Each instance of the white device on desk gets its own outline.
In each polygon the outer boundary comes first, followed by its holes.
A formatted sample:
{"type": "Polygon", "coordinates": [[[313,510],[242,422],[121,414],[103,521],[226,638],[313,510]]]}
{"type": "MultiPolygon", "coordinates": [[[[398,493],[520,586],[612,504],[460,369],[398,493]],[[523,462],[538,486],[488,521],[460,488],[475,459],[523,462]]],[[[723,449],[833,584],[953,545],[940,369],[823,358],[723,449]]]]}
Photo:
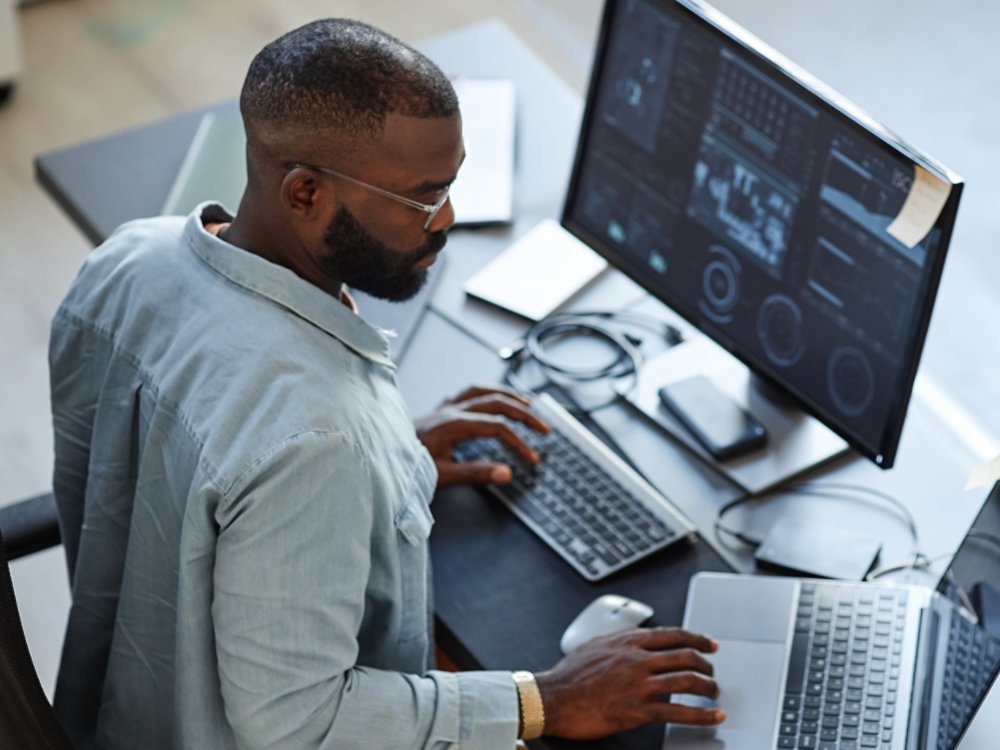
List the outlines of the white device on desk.
{"type": "MultiPolygon", "coordinates": [[[[717,728],[667,727],[665,747],[674,750],[757,750],[761,748],[855,748],[952,750],[1000,668],[1000,482],[993,489],[934,592],[927,587],[703,573],[692,578],[683,624],[689,630],[711,634],[719,643],[719,651],[710,657],[721,692],[717,704],[727,712],[727,720],[717,728]]],[[[690,705],[706,705],[706,699],[684,696],[675,700],[690,705]]]]}
{"type": "Polygon", "coordinates": [[[553,219],[545,219],[469,279],[464,286],[466,293],[537,322],[549,315],[598,276],[608,266],[605,261],[584,244],[564,230],[553,219]]]}
{"type": "Polygon", "coordinates": [[[450,191],[451,202],[454,208],[456,226],[477,226],[511,222],[513,218],[513,206],[516,118],[516,91],[513,81],[505,79],[490,79],[462,77],[453,80],[461,111],[463,136],[466,148],[466,158],[450,191]]]}
{"type": "Polygon", "coordinates": [[[647,604],[620,595],[606,594],[596,599],[581,611],[565,630],[560,642],[560,648],[564,654],[568,654],[593,638],[638,627],[653,615],[653,609],[647,604]]]}

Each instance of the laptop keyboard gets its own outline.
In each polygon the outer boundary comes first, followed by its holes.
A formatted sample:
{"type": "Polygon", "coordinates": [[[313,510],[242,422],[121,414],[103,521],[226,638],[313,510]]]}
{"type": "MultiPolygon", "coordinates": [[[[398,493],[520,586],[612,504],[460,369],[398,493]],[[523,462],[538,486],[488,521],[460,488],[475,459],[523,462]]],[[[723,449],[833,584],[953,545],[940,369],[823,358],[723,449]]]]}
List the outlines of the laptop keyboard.
{"type": "Polygon", "coordinates": [[[997,664],[1000,659],[1000,645],[983,630],[961,615],[957,608],[952,611],[948,645],[941,695],[941,711],[938,724],[937,749],[950,750],[953,746],[974,707],[990,683],[997,664]]]}
{"type": "MultiPolygon", "coordinates": [[[[791,658],[787,679],[777,747],[807,750],[857,750],[864,748],[889,749],[896,726],[896,703],[904,626],[906,591],[867,586],[833,585],[809,582],[801,584],[791,658]]],[[[905,715],[901,725],[905,730],[905,715]]]]}
{"type": "Polygon", "coordinates": [[[496,439],[476,439],[459,444],[453,452],[459,461],[485,460],[503,462],[512,466],[513,480],[508,484],[490,486],[490,490],[543,541],[574,567],[585,579],[598,580],[693,533],[693,528],[670,507],[669,503],[550,397],[543,395],[536,399],[534,409],[553,429],[545,435],[540,435],[514,422],[511,427],[543,458],[537,467],[522,463],[496,439]]]}

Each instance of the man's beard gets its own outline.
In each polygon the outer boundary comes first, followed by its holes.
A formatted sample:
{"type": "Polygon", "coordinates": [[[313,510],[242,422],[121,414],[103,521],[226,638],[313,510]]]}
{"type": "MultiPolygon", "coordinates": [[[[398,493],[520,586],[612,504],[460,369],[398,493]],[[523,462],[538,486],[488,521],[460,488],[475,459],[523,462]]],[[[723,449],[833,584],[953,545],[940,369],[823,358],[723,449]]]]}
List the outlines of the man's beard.
{"type": "Polygon", "coordinates": [[[410,252],[393,250],[368,233],[346,207],[341,207],[330,224],[324,238],[329,251],[318,259],[328,273],[348,286],[378,298],[394,301],[402,301],[412,298],[427,281],[428,269],[415,267],[418,262],[441,250],[448,239],[444,230],[430,234],[426,244],[410,252]]]}

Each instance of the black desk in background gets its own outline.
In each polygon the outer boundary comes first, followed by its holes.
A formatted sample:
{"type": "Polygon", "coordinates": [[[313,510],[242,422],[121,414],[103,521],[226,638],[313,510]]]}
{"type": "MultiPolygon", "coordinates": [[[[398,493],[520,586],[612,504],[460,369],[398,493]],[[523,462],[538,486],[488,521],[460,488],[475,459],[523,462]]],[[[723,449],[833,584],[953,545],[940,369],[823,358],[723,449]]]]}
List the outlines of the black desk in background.
{"type": "MultiPolygon", "coordinates": [[[[438,623],[443,644],[462,667],[543,669],[558,660],[560,633],[581,608],[601,593],[618,592],[652,604],[655,624],[679,623],[690,575],[698,570],[753,569],[748,550],[723,546],[711,529],[716,510],[740,491],[623,405],[601,410],[597,420],[646,476],[690,515],[705,537],[696,544],[669,549],[598,584],[585,581],[505,510],[475,489],[455,488],[440,492],[434,503],[435,530],[431,538],[438,623]]],[[[543,218],[559,215],[575,144],[582,100],[501,22],[486,22],[437,37],[418,46],[449,73],[514,79],[518,94],[518,165],[515,184],[516,223],[510,228],[454,232],[442,258],[427,310],[420,317],[411,306],[361,299],[362,314],[380,324],[413,334],[399,370],[399,384],[414,413],[423,414],[472,383],[499,382],[504,369],[496,348],[525,334],[525,321],[463,295],[464,281],[543,218]]],[[[37,179],[89,238],[98,243],[123,221],[155,214],[162,205],[204,109],[37,157],[37,179]]],[[[907,502],[921,529],[921,547],[932,554],[953,549],[973,518],[981,497],[960,492],[973,459],[944,421],[917,396],[912,403],[896,468],[886,473],[851,455],[823,468],[822,479],[877,487],[907,502]]],[[[573,303],[577,309],[636,307],[673,320],[675,316],[618,273],[608,273],[573,303]]],[[[883,531],[887,561],[904,557],[909,547],[908,534],[890,510],[859,502],[850,508],[856,522],[883,531]]],[[[829,504],[782,496],[755,510],[752,522],[766,525],[779,513],[806,513],[819,523],[844,517],[844,501],[829,504]]],[[[594,744],[598,747],[660,748],[662,729],[650,727],[594,744]]]]}

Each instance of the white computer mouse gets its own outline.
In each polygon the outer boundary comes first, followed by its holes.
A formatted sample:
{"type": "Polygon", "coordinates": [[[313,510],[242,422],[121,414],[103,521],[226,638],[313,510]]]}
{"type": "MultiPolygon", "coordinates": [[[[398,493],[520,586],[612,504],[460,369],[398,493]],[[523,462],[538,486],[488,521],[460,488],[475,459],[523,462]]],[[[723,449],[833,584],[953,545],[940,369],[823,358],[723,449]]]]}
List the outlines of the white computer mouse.
{"type": "Polygon", "coordinates": [[[653,615],[653,609],[644,603],[620,595],[606,594],[596,599],[580,612],[567,628],[562,637],[560,646],[563,653],[567,654],[595,637],[637,627],[653,615]]]}

